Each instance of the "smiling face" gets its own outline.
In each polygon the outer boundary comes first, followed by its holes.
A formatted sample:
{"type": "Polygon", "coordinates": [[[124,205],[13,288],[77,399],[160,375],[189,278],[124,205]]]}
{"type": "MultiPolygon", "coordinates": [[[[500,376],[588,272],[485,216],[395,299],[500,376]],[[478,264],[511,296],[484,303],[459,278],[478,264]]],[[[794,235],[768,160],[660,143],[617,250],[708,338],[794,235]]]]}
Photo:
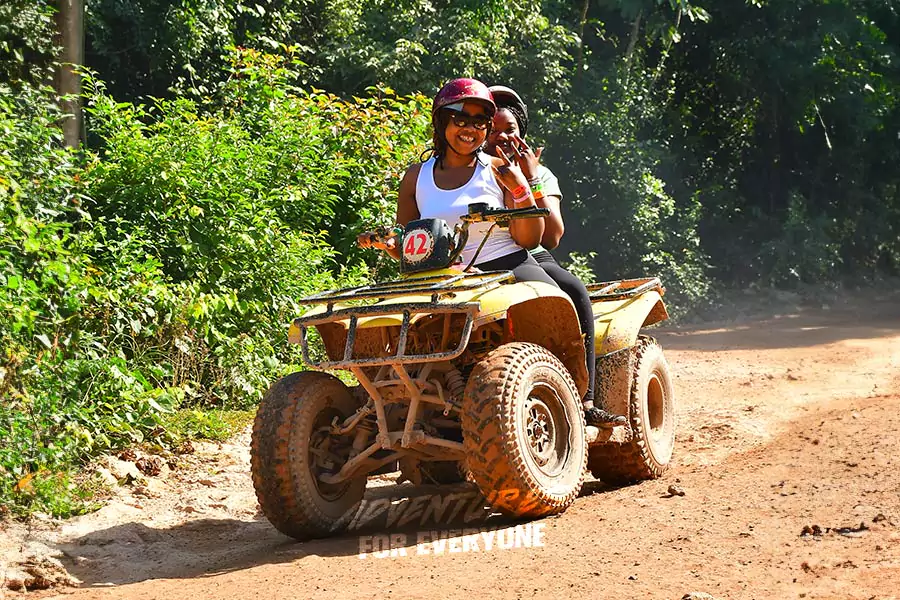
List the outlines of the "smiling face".
{"type": "Polygon", "coordinates": [[[484,142],[490,130],[490,120],[484,106],[476,102],[464,102],[461,111],[457,111],[455,116],[452,112],[445,129],[445,139],[450,148],[458,154],[463,155],[470,155],[478,151],[484,142]],[[487,122],[487,128],[479,129],[473,121],[472,117],[482,117],[474,121],[481,120],[487,122]]]}
{"type": "Polygon", "coordinates": [[[497,148],[499,145],[508,155],[511,153],[510,144],[512,137],[519,134],[519,130],[517,121],[512,113],[506,109],[500,109],[496,113],[493,119],[493,124],[491,132],[488,137],[485,152],[498,157],[497,148]]]}

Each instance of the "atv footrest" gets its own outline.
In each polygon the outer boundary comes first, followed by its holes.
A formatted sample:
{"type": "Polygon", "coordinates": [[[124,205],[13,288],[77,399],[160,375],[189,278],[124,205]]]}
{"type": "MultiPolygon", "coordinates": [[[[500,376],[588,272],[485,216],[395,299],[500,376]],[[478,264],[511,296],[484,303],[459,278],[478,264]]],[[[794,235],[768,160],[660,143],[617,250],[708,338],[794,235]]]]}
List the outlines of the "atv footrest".
{"type": "Polygon", "coordinates": [[[586,437],[588,445],[592,445],[604,443],[623,443],[627,441],[628,435],[627,427],[624,425],[619,425],[609,429],[603,429],[593,426],[588,425],[586,428],[586,437]]]}

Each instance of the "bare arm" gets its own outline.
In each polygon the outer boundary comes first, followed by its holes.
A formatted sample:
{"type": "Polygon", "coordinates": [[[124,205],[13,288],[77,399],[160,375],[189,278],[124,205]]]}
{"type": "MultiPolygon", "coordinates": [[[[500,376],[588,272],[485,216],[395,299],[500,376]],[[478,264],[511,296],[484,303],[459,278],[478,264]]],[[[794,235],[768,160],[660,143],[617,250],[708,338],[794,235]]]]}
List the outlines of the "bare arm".
{"type": "Polygon", "coordinates": [[[560,207],[561,197],[555,196],[546,196],[536,201],[539,207],[550,209],[551,214],[544,219],[545,223],[544,232],[540,244],[547,249],[551,250],[557,247],[565,229],[560,207]]]}
{"type": "MultiPolygon", "coordinates": [[[[418,219],[420,216],[415,198],[416,183],[421,164],[410,165],[405,173],[399,186],[396,217],[396,223],[405,227],[410,221],[418,219]]],[[[387,244],[375,243],[370,242],[368,237],[369,231],[358,236],[358,244],[362,247],[374,247],[385,250],[392,258],[399,260],[401,255],[401,250],[399,246],[399,240],[392,238],[387,244]]]]}
{"type": "MultiPolygon", "coordinates": [[[[547,249],[552,249],[557,247],[564,232],[564,224],[560,210],[561,196],[555,193],[535,199],[537,207],[550,209],[550,214],[544,220],[544,229],[541,237],[540,244],[547,249]]],[[[513,158],[522,171],[528,181],[541,180],[540,159],[543,148],[531,149],[520,136],[514,135],[511,146],[513,158]]]]}
{"type": "MultiPolygon", "coordinates": [[[[491,158],[495,176],[504,189],[504,203],[507,208],[523,208],[536,206],[533,196],[529,193],[527,199],[516,204],[509,189],[515,189],[523,185],[528,189],[527,181],[519,168],[511,165],[509,159],[499,158],[491,158]],[[504,171],[502,167],[508,167],[504,171]]],[[[544,233],[545,223],[545,218],[516,219],[511,221],[509,227],[510,235],[517,244],[527,249],[531,249],[538,246],[544,233]]]]}

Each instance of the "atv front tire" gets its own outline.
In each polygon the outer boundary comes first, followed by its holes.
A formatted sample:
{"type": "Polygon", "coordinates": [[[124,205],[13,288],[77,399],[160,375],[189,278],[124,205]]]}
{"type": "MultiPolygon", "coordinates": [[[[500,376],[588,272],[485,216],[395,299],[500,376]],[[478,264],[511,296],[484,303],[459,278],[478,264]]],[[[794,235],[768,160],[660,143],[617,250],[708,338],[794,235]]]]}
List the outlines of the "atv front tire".
{"type": "Polygon", "coordinates": [[[536,344],[515,342],[501,346],[490,353],[474,368],[466,387],[461,421],[468,468],[474,481],[493,508],[513,517],[533,518],[562,512],[574,502],[583,484],[587,455],[584,416],[576,385],[562,363],[546,349],[536,344]]]}
{"type": "Polygon", "coordinates": [[[659,478],[669,467],[675,444],[675,422],[674,395],[669,366],[657,341],[650,336],[640,335],[636,346],[629,402],[629,422],[632,434],[631,440],[623,444],[611,443],[591,446],[588,466],[593,475],[605,482],[613,484],[625,484],[643,480],[659,478]]]}
{"type": "Polygon", "coordinates": [[[351,440],[329,436],[328,427],[336,416],[341,421],[356,411],[358,404],[346,386],[338,379],[326,373],[307,371],[288,375],[271,386],[258,409],[253,428],[251,446],[251,474],[257,497],[263,513],[277,530],[300,541],[332,535],[343,530],[355,514],[364,496],[367,478],[361,477],[337,484],[327,484],[317,479],[319,474],[337,472],[341,465],[330,458],[351,440]]]}

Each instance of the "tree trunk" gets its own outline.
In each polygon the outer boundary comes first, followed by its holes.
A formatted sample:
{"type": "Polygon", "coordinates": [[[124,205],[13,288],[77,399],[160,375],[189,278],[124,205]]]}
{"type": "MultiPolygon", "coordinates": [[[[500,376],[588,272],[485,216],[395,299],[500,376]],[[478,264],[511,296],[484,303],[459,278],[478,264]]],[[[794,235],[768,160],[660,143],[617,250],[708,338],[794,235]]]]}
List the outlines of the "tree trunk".
{"type": "Polygon", "coordinates": [[[638,36],[639,36],[643,11],[641,9],[638,13],[633,23],[625,58],[626,66],[626,88],[628,87],[630,79],[630,74],[634,52],[638,36]]]}
{"type": "Polygon", "coordinates": [[[576,60],[576,67],[575,71],[576,77],[581,73],[582,69],[584,41],[584,34],[590,2],[590,0],[584,0],[582,7],[581,16],[579,26],[579,45],[576,60]]]}
{"type": "Polygon", "coordinates": [[[83,138],[83,116],[80,98],[81,90],[80,78],[74,70],[73,65],[82,65],[84,61],[84,0],[58,0],[59,10],[56,17],[60,51],[56,85],[57,91],[60,97],[60,105],[64,112],[73,116],[63,121],[62,128],[66,145],[73,148],[78,147],[83,138]]]}

